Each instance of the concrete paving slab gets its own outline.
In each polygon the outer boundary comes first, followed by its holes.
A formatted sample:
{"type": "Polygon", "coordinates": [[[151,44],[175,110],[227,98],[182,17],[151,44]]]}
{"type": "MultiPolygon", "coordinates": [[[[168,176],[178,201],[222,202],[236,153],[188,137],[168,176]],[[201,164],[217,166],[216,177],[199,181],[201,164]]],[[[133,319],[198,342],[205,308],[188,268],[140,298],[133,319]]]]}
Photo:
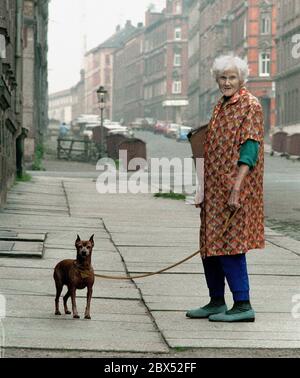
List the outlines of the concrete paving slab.
{"type": "Polygon", "coordinates": [[[186,232],[194,236],[194,232],[199,233],[199,228],[197,225],[185,226],[180,227],[180,225],[174,226],[173,225],[165,226],[163,230],[162,230],[161,226],[153,224],[151,225],[147,225],[147,230],[145,230],[145,226],[138,223],[133,223],[132,221],[124,222],[120,222],[118,223],[113,221],[109,221],[106,225],[109,230],[110,230],[111,234],[121,233],[144,234],[151,234],[164,233],[168,234],[170,232],[177,236],[179,230],[181,235],[185,235],[186,232]]]}
{"type": "Polygon", "coordinates": [[[71,320],[58,319],[53,317],[53,319],[31,319],[5,318],[4,325],[6,334],[5,347],[53,349],[78,350],[124,351],[137,352],[166,352],[168,349],[155,329],[148,331],[145,329],[142,333],[135,325],[129,326],[114,322],[110,322],[87,320],[82,319],[80,320],[69,319],[71,320]]]}
{"type": "MultiPolygon", "coordinates": [[[[51,297],[49,300],[49,304],[54,307],[54,298],[56,293],[54,280],[53,279],[53,270],[47,272],[47,277],[36,279],[21,279],[7,278],[3,281],[0,282],[0,293],[5,294],[11,294],[23,296],[25,295],[46,296],[51,297]]],[[[93,298],[116,298],[132,300],[140,299],[139,294],[134,285],[129,286],[125,284],[119,283],[119,285],[110,285],[106,284],[106,281],[100,279],[96,279],[93,289],[93,298]]],[[[77,291],[77,298],[86,298],[86,289],[77,291]]],[[[119,272],[105,272],[109,274],[115,275],[119,272]]],[[[66,286],[63,290],[62,295],[63,295],[67,292],[66,286]]]]}
{"type": "Polygon", "coordinates": [[[39,242],[44,242],[46,235],[45,233],[32,233],[34,232],[29,233],[15,232],[16,236],[14,237],[10,237],[10,239],[24,241],[29,241],[36,242],[41,241],[39,242]]]}
{"type": "Polygon", "coordinates": [[[150,236],[146,236],[141,239],[137,239],[137,237],[133,235],[121,234],[117,234],[119,235],[113,236],[114,243],[119,247],[130,246],[152,246],[154,247],[185,246],[191,250],[196,251],[195,247],[198,242],[198,237],[193,240],[183,241],[184,240],[179,241],[159,239],[159,238],[155,239],[150,236]]]}
{"type": "Polygon", "coordinates": [[[271,237],[271,236],[267,239],[269,239],[269,242],[273,244],[273,246],[282,248],[282,249],[290,251],[299,256],[300,256],[300,241],[287,237],[283,236],[279,238],[277,237],[271,237]]]}
{"type": "MultiPolygon", "coordinates": [[[[96,272],[112,275],[125,275],[126,268],[131,273],[163,267],[195,251],[198,246],[199,224],[199,210],[182,202],[154,199],[152,195],[99,195],[91,179],[54,179],[41,176],[28,185],[16,186],[11,198],[9,207],[17,209],[0,212],[0,222],[2,229],[11,229],[15,232],[47,233],[45,254],[42,260],[9,258],[0,258],[0,292],[7,297],[8,316],[5,320],[9,330],[8,345],[30,347],[79,349],[83,350],[168,351],[163,336],[171,347],[224,348],[264,348],[299,348],[299,320],[293,317],[294,299],[299,293],[299,258],[300,244],[284,239],[281,235],[266,228],[268,242],[265,251],[254,251],[248,254],[248,266],[251,284],[251,301],[257,314],[256,323],[235,325],[210,323],[206,320],[191,321],[185,317],[185,310],[208,303],[208,295],[201,260],[197,257],[174,271],[157,276],[131,281],[96,279],[92,303],[92,313],[93,319],[89,322],[83,319],[76,321],[64,315],[58,318],[53,315],[55,288],[52,276],[54,267],[62,258],[75,258],[74,239],[77,234],[88,235],[95,233],[97,242],[93,254],[93,264],[96,272]],[[67,202],[71,211],[62,216],[60,210],[65,211],[67,202]],[[152,324],[149,309],[156,325],[152,324]],[[146,306],[140,299],[141,294],[146,306]]],[[[85,305],[86,290],[78,291],[78,307],[82,316],[85,305]]],[[[231,307],[232,299],[226,284],[226,301],[231,307]]]]}
{"type": "MultiPolygon", "coordinates": [[[[91,312],[93,320],[113,320],[109,317],[113,317],[116,322],[134,324],[136,319],[139,324],[144,324],[154,326],[144,307],[140,302],[139,299],[126,300],[119,298],[111,298],[113,299],[94,297],[91,303],[91,312]]],[[[72,320],[72,316],[63,314],[62,298],[60,302],[60,308],[63,316],[54,316],[54,297],[26,295],[25,300],[20,296],[13,294],[6,294],[6,301],[7,306],[6,311],[6,317],[14,317],[18,318],[23,317],[25,318],[56,319],[72,320]]],[[[83,315],[86,302],[85,297],[78,296],[77,304],[79,315],[83,315]]],[[[71,310],[71,304],[69,299],[68,305],[71,310]]]]}
{"type": "MultiPolygon", "coordinates": [[[[48,232],[47,237],[47,242],[48,244],[65,246],[66,245],[72,245],[74,246],[76,238],[78,233],[82,240],[86,240],[89,239],[92,234],[93,233],[86,231],[88,230],[81,230],[82,234],[81,236],[80,234],[80,230],[75,229],[73,230],[60,230],[52,231],[48,232]]],[[[97,240],[100,239],[107,239],[110,237],[109,236],[104,228],[99,225],[98,224],[97,230],[98,231],[94,232],[94,237],[95,245],[97,245],[97,240]]],[[[94,224],[93,231],[95,227],[95,225],[94,224]]]]}
{"type": "Polygon", "coordinates": [[[0,241],[0,257],[2,256],[6,256],[11,257],[9,256],[28,257],[36,257],[41,258],[43,254],[43,243],[39,242],[34,242],[30,241],[24,242],[19,241],[7,242],[0,241]]]}
{"type": "Polygon", "coordinates": [[[2,252],[8,252],[12,250],[13,248],[15,243],[13,242],[6,241],[0,240],[0,254],[1,256],[2,252]]]}
{"type": "Polygon", "coordinates": [[[24,227],[33,229],[37,226],[39,230],[46,227],[51,230],[52,229],[61,230],[64,228],[73,230],[77,233],[77,229],[82,229],[89,228],[92,233],[97,231],[97,227],[102,224],[100,216],[99,218],[99,223],[95,222],[95,219],[92,219],[83,217],[79,217],[59,216],[56,220],[55,217],[49,217],[48,214],[44,215],[39,213],[34,216],[30,217],[26,214],[20,214],[16,215],[12,214],[0,212],[0,218],[1,226],[7,228],[11,228],[16,229],[24,227]]]}
{"type": "Polygon", "coordinates": [[[278,314],[275,320],[272,313],[257,313],[255,323],[216,323],[210,322],[206,319],[189,319],[185,318],[185,314],[181,312],[177,312],[167,313],[159,312],[154,315],[159,328],[162,332],[168,343],[172,347],[186,347],[187,345],[200,348],[206,347],[219,348],[248,348],[300,348],[300,323],[289,314],[278,314]]]}
{"type": "Polygon", "coordinates": [[[2,239],[13,238],[17,236],[17,233],[11,230],[7,230],[3,229],[0,226],[0,239],[2,239]]]}

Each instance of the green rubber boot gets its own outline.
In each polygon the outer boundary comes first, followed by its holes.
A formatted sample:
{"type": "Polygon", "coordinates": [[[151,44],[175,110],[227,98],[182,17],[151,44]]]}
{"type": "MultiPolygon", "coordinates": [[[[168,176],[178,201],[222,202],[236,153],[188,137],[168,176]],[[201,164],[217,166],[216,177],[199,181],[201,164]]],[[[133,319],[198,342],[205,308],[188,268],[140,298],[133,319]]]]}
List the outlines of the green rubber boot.
{"type": "Polygon", "coordinates": [[[240,303],[238,302],[233,305],[232,309],[231,309],[222,313],[217,314],[213,314],[209,316],[209,321],[218,322],[254,322],[255,320],[255,313],[253,309],[252,308],[250,303],[240,303]]]}
{"type": "Polygon", "coordinates": [[[216,300],[212,299],[209,304],[206,305],[206,306],[195,309],[190,310],[186,312],[186,317],[191,318],[198,318],[196,319],[203,318],[208,318],[210,315],[222,313],[226,311],[227,309],[224,299],[218,300],[216,300]]]}

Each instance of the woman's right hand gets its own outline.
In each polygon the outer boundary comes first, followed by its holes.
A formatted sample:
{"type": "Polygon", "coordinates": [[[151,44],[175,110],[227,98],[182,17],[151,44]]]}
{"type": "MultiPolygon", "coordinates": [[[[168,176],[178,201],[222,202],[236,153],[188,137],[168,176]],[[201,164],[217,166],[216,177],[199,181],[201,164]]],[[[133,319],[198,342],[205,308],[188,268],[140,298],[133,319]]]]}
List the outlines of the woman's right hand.
{"type": "Polygon", "coordinates": [[[204,209],[203,208],[204,202],[203,202],[196,204],[195,202],[195,207],[198,208],[204,209]]]}

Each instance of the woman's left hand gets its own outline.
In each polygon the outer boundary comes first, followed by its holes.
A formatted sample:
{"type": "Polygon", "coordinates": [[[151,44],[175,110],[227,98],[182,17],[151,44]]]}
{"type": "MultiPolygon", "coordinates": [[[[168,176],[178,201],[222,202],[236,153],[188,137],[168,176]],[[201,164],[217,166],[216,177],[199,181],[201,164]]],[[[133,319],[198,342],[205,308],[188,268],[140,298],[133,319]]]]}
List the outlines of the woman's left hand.
{"type": "Polygon", "coordinates": [[[235,211],[239,209],[241,207],[240,202],[240,190],[232,189],[231,192],[230,197],[228,202],[228,206],[231,211],[235,211]]]}

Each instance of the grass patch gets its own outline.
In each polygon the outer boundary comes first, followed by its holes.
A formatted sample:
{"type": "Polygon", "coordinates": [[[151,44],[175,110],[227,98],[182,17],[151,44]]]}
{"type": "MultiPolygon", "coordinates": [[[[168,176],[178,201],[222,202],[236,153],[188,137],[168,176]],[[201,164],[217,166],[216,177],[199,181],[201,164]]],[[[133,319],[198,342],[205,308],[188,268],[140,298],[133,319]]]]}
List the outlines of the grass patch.
{"type": "Polygon", "coordinates": [[[34,160],[31,169],[34,171],[43,171],[45,170],[42,165],[42,161],[44,154],[44,148],[43,144],[38,144],[40,145],[37,145],[35,152],[34,160]]]}
{"type": "Polygon", "coordinates": [[[32,176],[26,172],[24,173],[23,173],[21,177],[16,177],[16,182],[30,182],[32,180],[32,176]]]}
{"type": "Polygon", "coordinates": [[[178,352],[185,352],[191,350],[191,348],[189,347],[178,347],[180,346],[172,348],[173,351],[178,352]]]}
{"type": "Polygon", "coordinates": [[[163,198],[177,200],[184,200],[186,199],[186,195],[178,193],[173,193],[175,192],[171,191],[166,193],[161,192],[154,194],[154,197],[157,198],[163,198]]]}

